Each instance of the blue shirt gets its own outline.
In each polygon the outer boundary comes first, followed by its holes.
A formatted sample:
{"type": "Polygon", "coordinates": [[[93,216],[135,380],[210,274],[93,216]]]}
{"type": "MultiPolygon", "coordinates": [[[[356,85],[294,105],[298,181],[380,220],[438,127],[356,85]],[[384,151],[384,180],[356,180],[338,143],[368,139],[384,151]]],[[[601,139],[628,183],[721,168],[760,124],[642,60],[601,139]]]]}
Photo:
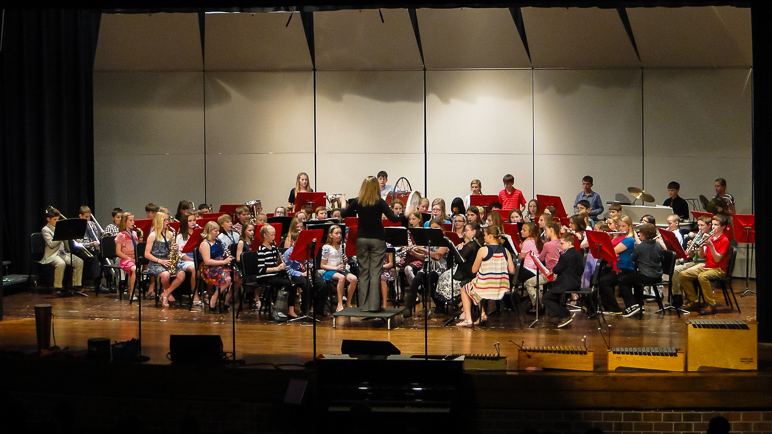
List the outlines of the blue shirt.
{"type": "Polygon", "coordinates": [[[582,191],[575,197],[574,208],[574,213],[578,213],[577,203],[582,200],[586,200],[590,203],[589,216],[592,220],[597,220],[598,216],[604,212],[604,208],[602,200],[598,193],[592,191],[589,195],[585,195],[584,191],[582,191]]]}
{"type": "Polygon", "coordinates": [[[620,242],[626,246],[626,250],[618,254],[619,258],[617,263],[617,267],[621,269],[635,269],[634,264],[632,258],[632,254],[634,250],[635,246],[635,239],[632,237],[626,237],[620,242]]]}

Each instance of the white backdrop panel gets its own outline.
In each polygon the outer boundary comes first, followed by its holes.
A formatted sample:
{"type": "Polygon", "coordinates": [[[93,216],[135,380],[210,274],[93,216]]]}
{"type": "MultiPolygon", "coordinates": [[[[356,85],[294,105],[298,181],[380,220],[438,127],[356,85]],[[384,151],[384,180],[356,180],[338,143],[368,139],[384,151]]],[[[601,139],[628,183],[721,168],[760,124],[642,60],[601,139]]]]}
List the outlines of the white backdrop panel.
{"type": "Polygon", "coordinates": [[[535,193],[560,196],[569,215],[573,212],[573,203],[576,196],[582,189],[582,177],[588,175],[594,177],[594,185],[593,190],[600,194],[605,209],[604,216],[608,210],[606,202],[616,200],[632,200],[627,191],[627,187],[640,185],[642,177],[641,161],[640,156],[627,157],[623,156],[567,155],[542,155],[536,154],[534,158],[536,170],[534,176],[535,193]]]}
{"type": "Polygon", "coordinates": [[[389,173],[389,183],[393,185],[402,176],[408,178],[413,189],[425,192],[424,177],[424,160],[422,155],[399,153],[392,154],[388,153],[377,154],[373,153],[361,154],[342,153],[338,154],[323,153],[318,155],[317,163],[318,183],[315,187],[317,191],[324,191],[330,194],[345,193],[349,199],[357,196],[363,180],[368,176],[376,176],[378,171],[385,170],[389,173]]]}
{"type": "Polygon", "coordinates": [[[537,70],[534,73],[534,109],[535,153],[542,154],[610,155],[641,157],[641,99],[640,70],[537,70]]]}
{"type": "Polygon", "coordinates": [[[243,203],[247,201],[257,199],[261,200],[264,213],[272,212],[278,206],[286,206],[289,193],[295,185],[296,176],[300,172],[307,172],[312,182],[312,186],[316,191],[317,187],[313,182],[314,176],[314,153],[296,153],[294,154],[244,154],[240,155],[222,154],[208,154],[207,159],[207,198],[218,210],[221,203],[243,203]]]}
{"type": "Polygon", "coordinates": [[[314,152],[313,72],[207,72],[206,77],[206,122],[207,152],[235,154],[275,152],[314,152]]]}
{"type": "Polygon", "coordinates": [[[479,70],[475,71],[427,71],[427,149],[429,153],[488,153],[492,154],[511,153],[531,153],[533,149],[531,83],[531,70],[479,70]]]}
{"type": "Polygon", "coordinates": [[[455,196],[463,198],[470,194],[470,183],[472,179],[479,179],[482,184],[482,193],[488,195],[497,195],[503,188],[502,178],[509,172],[515,177],[515,187],[521,190],[526,198],[530,199],[533,195],[533,189],[532,154],[510,154],[434,154],[429,156],[428,173],[428,193],[431,198],[438,197],[444,198],[448,207],[455,196]]]}
{"type": "Polygon", "coordinates": [[[94,127],[95,155],[179,154],[204,152],[204,114],[202,97],[203,89],[202,72],[94,72],[94,127]]]}
{"type": "Polygon", "coordinates": [[[95,211],[103,227],[111,222],[111,210],[115,207],[120,207],[135,214],[139,218],[145,218],[145,205],[150,202],[168,207],[173,214],[180,200],[191,200],[198,204],[204,200],[204,154],[151,155],[95,155],[95,211]]]}
{"type": "Polygon", "coordinates": [[[423,111],[423,71],[368,71],[350,72],[317,72],[317,150],[320,154],[353,152],[364,153],[423,153],[424,132],[423,111]]]}
{"type": "Polygon", "coordinates": [[[644,75],[644,115],[646,120],[644,131],[646,155],[651,156],[692,156],[708,153],[711,157],[728,158],[746,157],[750,159],[752,118],[751,108],[752,75],[749,69],[712,69],[708,70],[645,70],[644,75]]]}

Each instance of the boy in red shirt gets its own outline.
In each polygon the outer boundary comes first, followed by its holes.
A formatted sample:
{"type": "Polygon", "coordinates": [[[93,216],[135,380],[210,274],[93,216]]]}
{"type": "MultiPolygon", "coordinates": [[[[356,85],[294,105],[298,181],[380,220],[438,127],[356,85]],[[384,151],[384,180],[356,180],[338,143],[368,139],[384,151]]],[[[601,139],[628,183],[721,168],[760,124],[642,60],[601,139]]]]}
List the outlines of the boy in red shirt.
{"type": "Polygon", "coordinates": [[[681,285],[690,303],[686,308],[691,311],[699,309],[698,298],[693,281],[696,277],[699,282],[706,305],[698,311],[700,315],[716,314],[715,301],[710,281],[721,278],[725,275],[729,258],[729,241],[724,232],[727,226],[727,218],[722,215],[714,215],[711,222],[713,234],[699,251],[700,257],[705,257],[705,268],[699,268],[693,267],[681,273],[680,278],[681,285]]]}
{"type": "Polygon", "coordinates": [[[519,209],[522,211],[525,207],[526,201],[521,191],[515,188],[514,187],[514,177],[510,174],[504,175],[503,181],[505,188],[499,192],[498,196],[504,210],[519,209]]]}

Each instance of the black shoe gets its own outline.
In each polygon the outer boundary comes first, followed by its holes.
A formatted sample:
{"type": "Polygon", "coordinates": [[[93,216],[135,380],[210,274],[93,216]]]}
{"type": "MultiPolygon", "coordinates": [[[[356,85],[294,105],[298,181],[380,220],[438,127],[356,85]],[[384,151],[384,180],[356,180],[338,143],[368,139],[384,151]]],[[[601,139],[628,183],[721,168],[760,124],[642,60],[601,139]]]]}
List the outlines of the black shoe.
{"type": "Polygon", "coordinates": [[[575,314],[573,313],[568,317],[564,318],[558,325],[557,327],[560,328],[562,328],[566,326],[571,323],[574,318],[575,314]]]}
{"type": "Polygon", "coordinates": [[[622,314],[623,317],[628,318],[633,316],[642,312],[641,306],[639,304],[635,304],[626,308],[625,309],[622,314]]]}

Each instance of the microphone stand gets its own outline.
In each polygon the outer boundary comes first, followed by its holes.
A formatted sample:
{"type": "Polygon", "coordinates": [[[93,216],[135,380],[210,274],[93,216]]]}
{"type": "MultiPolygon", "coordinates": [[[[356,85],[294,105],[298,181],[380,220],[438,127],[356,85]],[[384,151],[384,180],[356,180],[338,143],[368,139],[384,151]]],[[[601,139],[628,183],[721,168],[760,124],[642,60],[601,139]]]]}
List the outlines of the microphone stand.
{"type": "Polygon", "coordinates": [[[749,286],[750,258],[750,243],[751,245],[750,237],[750,233],[752,229],[752,226],[742,226],[745,231],[746,239],[746,271],[746,284],[745,289],[740,296],[743,297],[748,294],[756,294],[756,291],[750,290],[749,286]]]}

